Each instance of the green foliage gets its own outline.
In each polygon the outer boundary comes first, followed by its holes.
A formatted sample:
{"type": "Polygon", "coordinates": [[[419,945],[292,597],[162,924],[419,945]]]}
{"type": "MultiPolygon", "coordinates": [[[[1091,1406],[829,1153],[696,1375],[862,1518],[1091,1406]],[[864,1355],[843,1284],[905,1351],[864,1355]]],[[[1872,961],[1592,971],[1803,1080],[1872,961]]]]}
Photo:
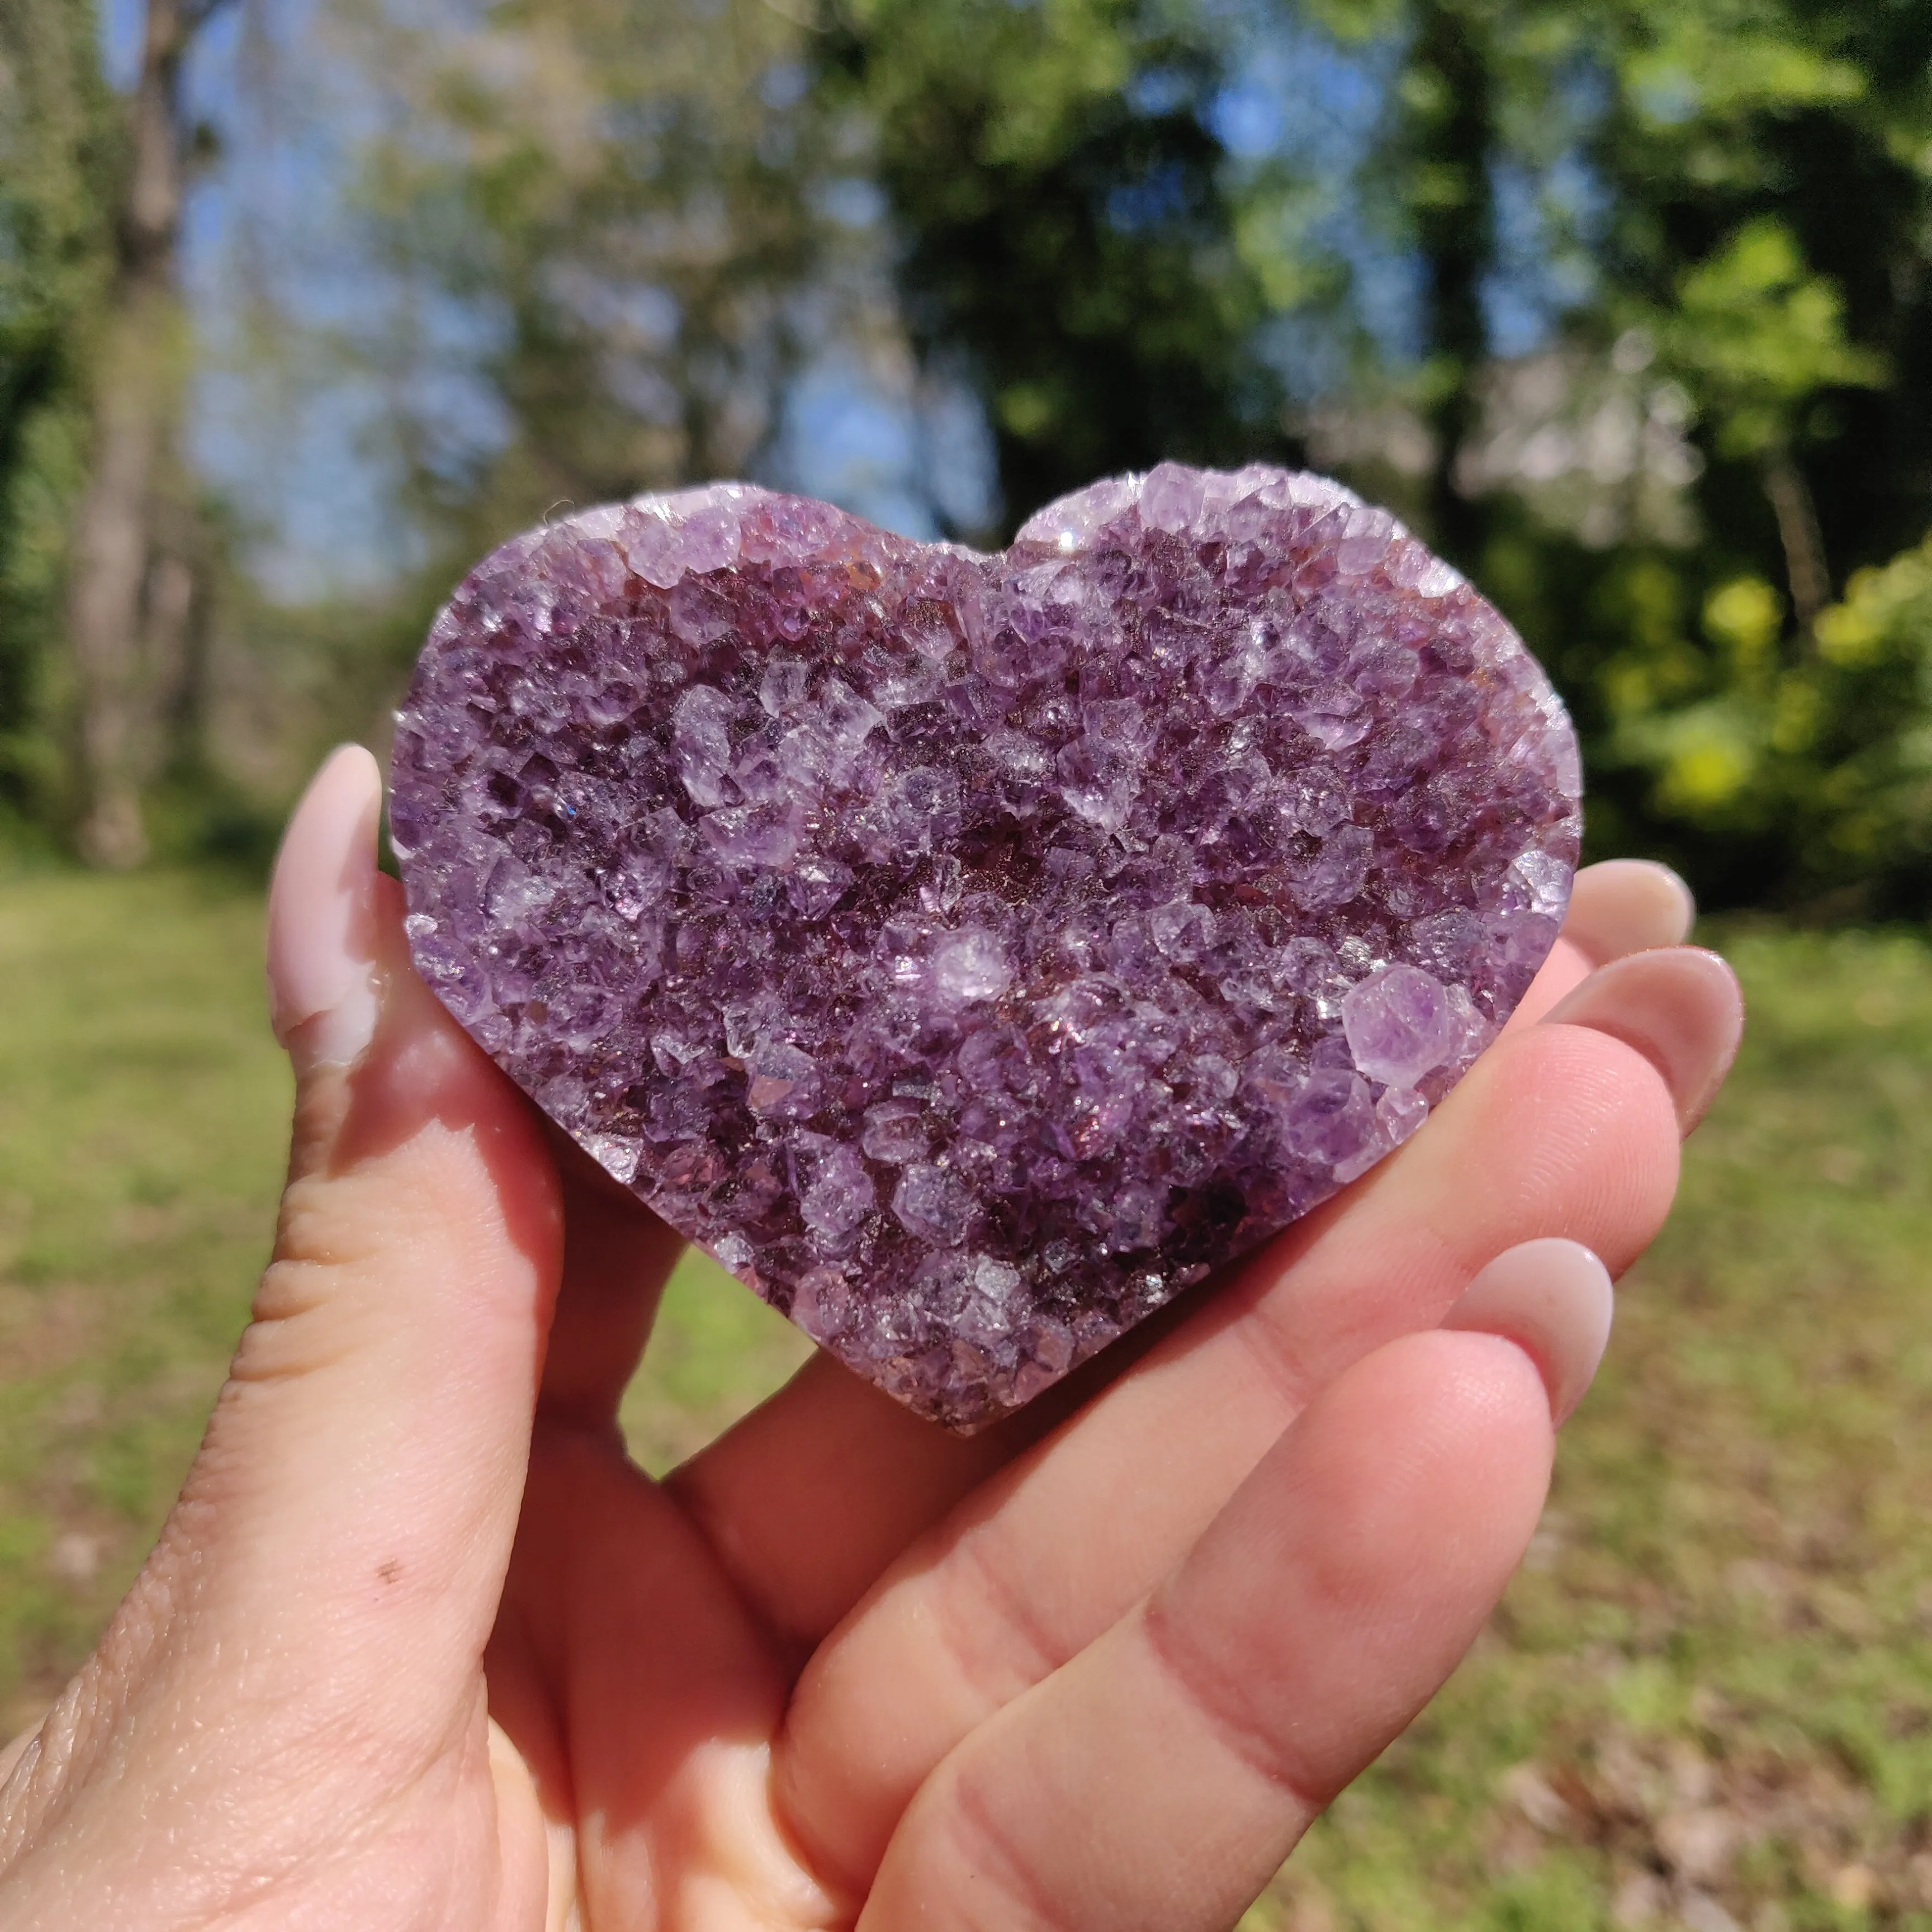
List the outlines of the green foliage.
{"type": "Polygon", "coordinates": [[[898,278],[914,340],[928,362],[963,368],[979,386],[997,434],[1008,521],[1092,475],[1171,454],[1215,462],[1291,452],[1306,432],[1314,457],[1393,504],[1498,598],[1557,674],[1577,713],[1598,798],[1598,849],[1652,848],[1675,856],[1714,903],[1780,900],[1923,910],[1927,884],[1906,806],[1928,699],[1898,650],[1854,674],[1814,644],[1810,625],[1837,576],[1880,564],[1924,535],[1932,464],[1932,7],[1817,11],[1790,0],[1393,0],[1376,8],[1214,8],[1076,0],[1015,8],[994,0],[850,0],[824,49],[826,100],[866,124],[904,243],[898,278]],[[1381,105],[1358,160],[1319,160],[1294,138],[1259,159],[1221,150],[1215,106],[1271,36],[1381,92],[1381,105]],[[1516,366],[1497,361],[1491,305],[1528,254],[1554,336],[1516,366]],[[1378,334],[1363,246],[1414,276],[1418,354],[1378,334]],[[1283,326],[1327,339],[1325,378],[1271,360],[1283,326]]]}
{"type": "Polygon", "coordinates": [[[1555,601],[1566,584],[1576,602],[1559,614],[1532,610],[1532,623],[1562,622],[1569,642],[1550,655],[1584,722],[1592,769],[1592,839],[1599,854],[1646,844],[1672,857],[1718,903],[1783,897],[1826,916],[1922,916],[1932,898],[1932,566],[1922,542],[1885,564],[1863,567],[1807,630],[1793,628],[1785,587],[1750,566],[1720,574],[1721,556],[1654,548],[1629,550],[1606,560],[1533,544],[1525,571],[1535,595],[1555,601]]]}
{"type": "Polygon", "coordinates": [[[873,168],[897,216],[904,247],[898,278],[913,338],[932,362],[957,364],[981,392],[992,424],[1010,515],[1102,475],[1173,457],[1210,464],[1286,449],[1280,380],[1261,353],[1257,332],[1274,297],[1299,292],[1296,268],[1222,193],[1222,152],[1202,121],[1228,56],[1226,32],[1208,10],[1165,6],[1154,0],[1048,0],[1027,7],[999,0],[856,0],[822,51],[828,102],[871,129],[873,168]]]}
{"type": "Polygon", "coordinates": [[[1599,461],[1606,482],[1584,514],[1544,476],[1492,476],[1462,556],[1557,672],[1580,720],[1596,798],[1596,849],[1654,849],[1676,860],[1711,904],[1800,902],[1840,912],[1926,910],[1928,878],[1908,800],[1929,699],[1906,638],[1856,669],[1834,662],[1812,633],[1834,582],[1918,544],[1932,510],[1932,388],[1924,345],[1932,337],[1932,10],[1922,5],[1822,11],[1768,0],[1698,0],[1698,4],[1496,10],[1487,14],[1495,70],[1513,94],[1496,116],[1501,148],[1528,164],[1565,141],[1588,163],[1601,204],[1581,227],[1591,274],[1562,328],[1578,354],[1629,369],[1631,399],[1650,411],[1629,456],[1618,458],[1607,410],[1575,438],[1579,470],[1599,461]],[[1646,476],[1669,477],[1651,446],[1681,423],[1677,516],[1638,516],[1634,494],[1646,476]],[[1522,57],[1534,43],[1551,50],[1538,80],[1522,57]]]}
{"type": "Polygon", "coordinates": [[[86,478],[92,439],[88,404],[88,352],[114,266],[111,218],[120,165],[118,128],[99,68],[94,10],[89,0],[6,0],[0,6],[0,825],[58,808],[64,762],[58,737],[63,672],[59,653],[68,524],[86,478]]]}
{"type": "MultiPolygon", "coordinates": [[[[1855,574],[1916,555],[1932,512],[1932,0],[1834,8],[1790,0],[830,0],[817,8],[761,0],[510,0],[444,19],[391,0],[352,0],[332,39],[362,107],[349,230],[366,278],[353,320],[310,327],[386,410],[398,552],[416,560],[381,604],[320,606],[280,620],[245,592],[226,599],[230,631],[276,639],[292,740],[379,716],[440,595],[479,550],[558,506],[770,466],[793,376],[833,350],[902,399],[971,386],[995,442],[1006,528],[1052,494],[1160,458],[1312,460],[1390,504],[1498,599],[1558,677],[1585,738],[1595,847],[1670,856],[1712,902],[1924,911],[1914,777],[1928,712],[1905,618],[1868,662],[1840,662],[1819,626],[1855,574]],[[1273,87],[1274,136],[1234,138],[1228,106],[1273,87]]],[[[116,141],[82,0],[0,0],[0,800],[46,815],[58,772],[59,591],[65,527],[88,460],[83,358],[105,291],[116,141]]],[[[161,829],[239,822],[204,783],[233,786],[220,744],[175,764],[161,829]]]]}
{"type": "MultiPolygon", "coordinates": [[[[1695,492],[1700,545],[1670,560],[1684,616],[1670,651],[1696,665],[1672,700],[1610,705],[1602,720],[1601,761],[1638,781],[1634,814],[1687,853],[1702,884],[1736,900],[1772,893],[1923,910],[1926,879],[1911,838],[1899,836],[1898,790],[1928,694],[1895,651],[1854,671],[1814,644],[1804,607],[1807,543],[1828,577],[1881,563],[1925,534],[1932,413],[1923,343],[1932,326],[1927,270],[1932,11],[1920,5],[1827,12],[1761,4],[1652,9],[1624,56],[1625,104],[1605,153],[1623,207],[1616,228],[1623,317],[1654,331],[1660,366],[1685,387],[1707,469],[1695,492]],[[1758,582],[1782,600],[1783,622],[1738,628],[1738,586],[1758,582]]],[[[1628,670],[1628,646],[1610,644],[1599,678],[1628,670]]]]}
{"type": "Polygon", "coordinates": [[[1828,388],[1880,386],[1885,370],[1882,358],[1845,340],[1843,299],[1828,278],[1808,273],[1800,245],[1785,222],[1768,214],[1745,221],[1712,256],[1684,269],[1678,278],[1674,309],[1660,321],[1666,360],[1684,376],[1709,422],[1715,454],[1728,460],[1761,457],[1789,446],[1798,410],[1828,388]]]}

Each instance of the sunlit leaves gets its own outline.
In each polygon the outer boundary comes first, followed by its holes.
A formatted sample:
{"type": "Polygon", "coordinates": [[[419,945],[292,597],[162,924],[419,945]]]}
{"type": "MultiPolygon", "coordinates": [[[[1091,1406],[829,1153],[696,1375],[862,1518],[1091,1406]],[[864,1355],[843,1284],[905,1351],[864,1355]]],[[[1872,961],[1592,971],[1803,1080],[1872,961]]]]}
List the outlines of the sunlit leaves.
{"type": "Polygon", "coordinates": [[[1761,454],[1791,441],[1794,412],[1799,404],[1828,386],[1878,385],[1886,375],[1882,358],[1846,340],[1841,297],[1829,280],[1808,273],[1797,242],[1784,222],[1766,215],[1741,226],[1712,256],[1687,271],[1679,280],[1678,310],[1664,326],[1669,354],[1716,418],[1719,452],[1735,458],[1761,454]]]}
{"type": "Polygon", "coordinates": [[[1874,663],[1888,651],[1900,651],[1919,659],[1928,678],[1932,676],[1932,538],[1882,567],[1868,568],[1853,574],[1842,601],[1820,615],[1815,626],[1818,648],[1828,662],[1849,670],[1874,663]]]}
{"type": "Polygon", "coordinates": [[[1726,653],[1733,678],[1742,683],[1757,682],[1771,663],[1784,622],[1785,599],[1762,578],[1748,574],[1729,579],[1706,597],[1702,614],[1703,629],[1726,653]]]}

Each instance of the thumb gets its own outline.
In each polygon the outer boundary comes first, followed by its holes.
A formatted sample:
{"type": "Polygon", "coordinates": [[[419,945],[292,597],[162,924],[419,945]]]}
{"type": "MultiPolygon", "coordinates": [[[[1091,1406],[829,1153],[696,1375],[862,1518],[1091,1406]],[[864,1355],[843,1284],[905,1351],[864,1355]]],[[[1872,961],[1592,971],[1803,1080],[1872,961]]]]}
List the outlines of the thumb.
{"type": "Polygon", "coordinates": [[[375,866],[381,779],[370,754],[352,746],[335,752],[314,782],[286,833],[271,892],[267,953],[274,1022],[298,1074],[294,1140],[275,1249],[179,1512],[200,1552],[197,1615],[309,1644],[339,1690],[368,1670],[396,1718],[399,1678],[406,1672],[434,1724],[440,1696],[472,1678],[494,1615],[520,1504],[535,1391],[560,1260],[560,1223],[553,1165],[527,1106],[449,1018],[407,963],[400,888],[375,866]]]}
{"type": "MultiPolygon", "coordinates": [[[[338,750],[315,779],[286,832],[271,894],[268,950],[274,1024],[298,1074],[293,1148],[274,1251],[196,1462],[149,1562],[93,1657],[22,1749],[0,1798],[0,1878],[34,1851],[47,1898],[22,1923],[80,1923],[63,1901],[81,1881],[121,1902],[115,1924],[212,1923],[214,1901],[270,1889],[375,1820],[422,1850],[424,1802],[468,1792],[464,1870],[491,1870],[503,1846],[496,1807],[475,1801],[494,1787],[481,1657],[496,1613],[520,1502],[538,1374],[560,1264],[556,1179],[530,1110],[449,1018],[407,964],[400,890],[375,868],[380,776],[367,751],[338,750]]],[[[438,1874],[426,1852],[380,1880],[398,1898],[438,1874]]],[[[542,1869],[524,1832],[519,1871],[542,1869]]]]}
{"type": "Polygon", "coordinates": [[[482,1736],[480,1658],[495,1615],[520,1504],[538,1373],[560,1263],[561,1232],[554,1170],[530,1108],[450,1018],[407,963],[400,888],[376,869],[380,775],[368,751],[340,748],[315,778],[286,830],[271,890],[268,947],[273,1022],[297,1071],[293,1147],[274,1252],[196,1462],[145,1574],[90,1668],[112,1678],[118,1710],[182,1732],[182,1750],[206,1765],[208,1713],[274,1711],[308,1737],[281,1736],[280,1750],[340,1736],[405,1774],[464,1733],[482,1736]]]}

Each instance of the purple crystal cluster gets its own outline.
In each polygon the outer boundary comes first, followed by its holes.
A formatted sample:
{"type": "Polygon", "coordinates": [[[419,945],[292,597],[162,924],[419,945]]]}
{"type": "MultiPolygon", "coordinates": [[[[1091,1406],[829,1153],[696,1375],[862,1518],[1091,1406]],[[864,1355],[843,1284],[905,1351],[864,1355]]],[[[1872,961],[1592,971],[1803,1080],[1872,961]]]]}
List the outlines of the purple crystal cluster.
{"type": "Polygon", "coordinates": [[[391,804],[415,964],[470,1034],[607,1171],[861,1374],[925,1414],[965,1429],[1019,1405],[1183,1289],[1355,1178],[1414,1131],[1506,1018],[1556,938],[1578,848],[1580,772],[1572,731],[1544,676],[1502,619],[1392,520],[1330,482],[1263,466],[1223,474],[1167,465],[1084,490],[1035,516],[1003,556],[902,540],[820,503],[733,484],[590,511],[506,544],[468,577],[435,624],[398,722],[391,804]]]}

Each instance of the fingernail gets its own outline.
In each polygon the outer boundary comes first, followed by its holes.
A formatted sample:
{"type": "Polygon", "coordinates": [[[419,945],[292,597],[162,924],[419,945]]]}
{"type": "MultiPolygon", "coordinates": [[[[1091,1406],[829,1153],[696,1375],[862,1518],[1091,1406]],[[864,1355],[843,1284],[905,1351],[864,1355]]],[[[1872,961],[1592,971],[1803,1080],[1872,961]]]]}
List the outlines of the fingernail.
{"type": "Polygon", "coordinates": [[[1577,873],[1563,932],[1594,964],[1600,965],[1637,952],[1679,944],[1687,938],[1695,918],[1695,901],[1686,883],[1669,867],[1653,861],[1618,859],[1592,866],[1577,873]]]}
{"type": "Polygon", "coordinates": [[[1672,1094],[1683,1132],[1688,1133],[1700,1120],[1730,1068],[1741,1038],[1744,1016],[1742,996],[1732,970],[1718,955],[1700,949],[1674,946],[1626,956],[1598,969],[1553,1009],[1543,1023],[1580,1024],[1605,1032],[1632,1046],[1655,1065],[1672,1094]]]}
{"type": "Polygon", "coordinates": [[[1575,1409],[1594,1377],[1607,1342],[1613,1312],[1612,1283],[1603,1263],[1589,1249],[1574,1241],[1554,1238],[1533,1240],[1507,1250],[1482,1268],[1442,1320],[1442,1327],[1501,1335],[1517,1343],[1534,1361],[1546,1384],[1554,1421],[1560,1426],[1575,1409]]]}
{"type": "Polygon", "coordinates": [[[275,1035],[302,1072],[320,1065],[348,1066],[363,1052],[374,1035],[380,1002],[375,934],[376,842],[381,797],[380,772],[370,752],[353,745],[340,747],[325,762],[296,809],[280,844],[270,889],[266,952],[272,1018],[275,1035]]]}

